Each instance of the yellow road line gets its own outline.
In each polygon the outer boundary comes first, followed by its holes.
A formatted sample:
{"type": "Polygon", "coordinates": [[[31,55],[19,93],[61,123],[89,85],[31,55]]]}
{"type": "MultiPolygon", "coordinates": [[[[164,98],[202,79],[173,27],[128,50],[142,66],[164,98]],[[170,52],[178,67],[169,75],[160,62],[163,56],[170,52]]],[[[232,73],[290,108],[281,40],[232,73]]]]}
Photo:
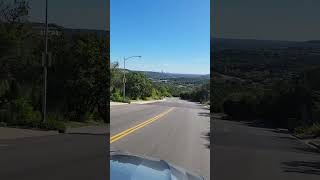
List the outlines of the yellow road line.
{"type": "Polygon", "coordinates": [[[137,125],[126,130],[115,135],[110,138],[110,144],[120,139],[137,130],[144,127],[149,124],[159,119],[167,114],[174,109],[176,108],[173,107],[168,110],[159,114],[158,115],[143,122],[137,125]]]}

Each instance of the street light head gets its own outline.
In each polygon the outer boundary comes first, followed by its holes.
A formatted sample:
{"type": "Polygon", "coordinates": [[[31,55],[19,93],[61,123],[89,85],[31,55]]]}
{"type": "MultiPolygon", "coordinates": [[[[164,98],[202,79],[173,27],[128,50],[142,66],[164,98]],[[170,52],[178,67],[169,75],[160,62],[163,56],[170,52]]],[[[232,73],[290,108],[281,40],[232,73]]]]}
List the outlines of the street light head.
{"type": "Polygon", "coordinates": [[[131,56],[126,58],[125,56],[124,61],[128,60],[132,58],[141,58],[143,56],[131,56]]]}

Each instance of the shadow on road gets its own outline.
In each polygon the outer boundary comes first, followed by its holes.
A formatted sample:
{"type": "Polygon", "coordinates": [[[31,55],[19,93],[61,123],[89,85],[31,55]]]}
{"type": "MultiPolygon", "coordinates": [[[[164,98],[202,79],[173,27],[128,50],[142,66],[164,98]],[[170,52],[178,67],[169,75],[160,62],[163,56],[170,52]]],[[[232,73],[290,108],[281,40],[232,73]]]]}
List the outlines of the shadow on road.
{"type": "MultiPolygon", "coordinates": [[[[202,138],[206,139],[208,142],[204,144],[209,150],[210,148],[210,137],[211,139],[210,135],[210,131],[207,131],[202,133],[202,138]]],[[[211,116],[210,112],[199,112],[198,115],[204,117],[211,117],[211,116]]],[[[211,124],[210,125],[211,127],[211,124]]]]}
{"type": "Polygon", "coordinates": [[[314,153],[318,154],[319,156],[320,150],[308,147],[295,147],[294,149],[301,152],[314,153]]]}
{"type": "Polygon", "coordinates": [[[283,170],[284,168],[284,172],[295,173],[300,173],[309,174],[320,175],[320,162],[315,162],[297,161],[292,161],[288,162],[283,162],[282,165],[284,165],[283,170]]]}
{"type": "Polygon", "coordinates": [[[276,130],[275,129],[273,129],[277,127],[271,124],[268,124],[264,122],[260,121],[247,121],[242,124],[244,124],[251,127],[262,128],[267,128],[272,129],[276,130]]]}
{"type": "Polygon", "coordinates": [[[199,116],[210,117],[210,113],[208,112],[199,112],[198,114],[199,116]]]}
{"type": "Polygon", "coordinates": [[[106,133],[87,133],[75,132],[71,132],[69,133],[65,133],[68,134],[82,135],[86,135],[101,136],[108,136],[108,134],[106,133]]]}
{"type": "Polygon", "coordinates": [[[205,132],[203,133],[202,134],[202,138],[206,139],[208,142],[204,144],[209,150],[210,148],[210,132],[205,132]]]}

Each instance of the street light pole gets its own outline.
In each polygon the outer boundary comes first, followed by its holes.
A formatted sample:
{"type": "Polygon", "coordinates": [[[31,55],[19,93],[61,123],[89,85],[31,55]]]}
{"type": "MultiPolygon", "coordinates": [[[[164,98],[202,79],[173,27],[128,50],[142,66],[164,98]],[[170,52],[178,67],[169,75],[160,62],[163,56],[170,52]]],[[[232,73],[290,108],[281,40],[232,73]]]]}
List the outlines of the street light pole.
{"type": "Polygon", "coordinates": [[[123,101],[125,101],[125,85],[126,81],[125,76],[125,68],[126,70],[125,63],[126,59],[124,57],[124,62],[123,60],[124,64],[123,77],[123,101]]]}
{"type": "Polygon", "coordinates": [[[125,75],[126,71],[125,73],[126,68],[125,65],[126,65],[126,61],[132,58],[140,58],[143,56],[131,56],[126,58],[124,57],[123,61],[124,65],[123,74],[123,99],[124,101],[126,96],[125,92],[126,82],[125,75]]]}
{"type": "Polygon", "coordinates": [[[44,80],[43,87],[43,121],[44,123],[47,119],[47,72],[48,54],[48,0],[46,0],[46,4],[45,21],[45,51],[44,55],[43,70],[43,82],[44,80]]]}

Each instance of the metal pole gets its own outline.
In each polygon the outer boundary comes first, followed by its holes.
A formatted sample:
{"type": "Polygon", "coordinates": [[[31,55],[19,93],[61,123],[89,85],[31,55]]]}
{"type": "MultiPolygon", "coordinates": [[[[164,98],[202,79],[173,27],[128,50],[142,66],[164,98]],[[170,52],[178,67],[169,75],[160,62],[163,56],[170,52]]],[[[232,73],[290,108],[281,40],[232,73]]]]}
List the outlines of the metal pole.
{"type": "Polygon", "coordinates": [[[46,0],[46,5],[45,22],[45,60],[43,68],[43,81],[44,79],[43,88],[43,121],[44,123],[47,119],[47,86],[47,70],[48,52],[48,0],[46,0]]]}
{"type": "Polygon", "coordinates": [[[124,64],[123,77],[123,100],[125,100],[125,82],[126,84],[125,75],[125,63],[126,59],[124,57],[124,64]]]}
{"type": "Polygon", "coordinates": [[[124,100],[126,96],[125,93],[125,82],[126,84],[125,73],[126,69],[125,65],[125,61],[130,59],[131,58],[137,57],[141,58],[141,56],[131,56],[126,58],[125,56],[123,60],[124,62],[123,77],[123,96],[124,100]]]}

